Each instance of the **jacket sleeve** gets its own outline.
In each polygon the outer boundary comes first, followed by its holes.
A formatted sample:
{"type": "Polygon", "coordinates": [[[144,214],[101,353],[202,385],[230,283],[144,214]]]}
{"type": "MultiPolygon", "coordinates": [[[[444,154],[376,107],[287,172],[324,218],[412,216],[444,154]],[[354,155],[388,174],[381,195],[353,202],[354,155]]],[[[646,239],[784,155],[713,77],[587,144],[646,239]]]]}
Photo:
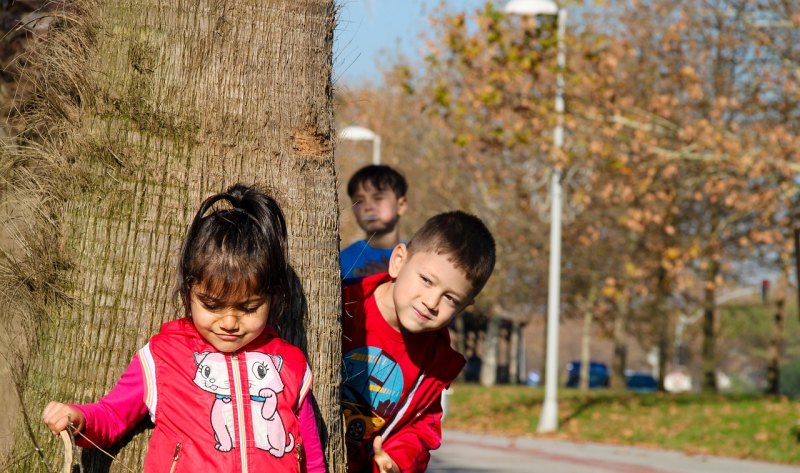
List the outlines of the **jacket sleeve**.
{"type": "Polygon", "coordinates": [[[146,416],[148,410],[144,400],[144,382],[141,364],[137,353],[114,387],[108,393],[95,403],[80,405],[72,405],[83,413],[86,421],[82,434],[76,437],[76,442],[80,447],[89,448],[97,446],[104,447],[112,445],[118,441],[134,426],[146,416]]]}
{"type": "MultiPolygon", "coordinates": [[[[430,456],[430,450],[434,450],[440,447],[442,437],[441,428],[442,410],[440,396],[426,409],[418,414],[414,420],[397,430],[386,439],[383,444],[384,452],[389,455],[403,473],[422,473],[426,471],[430,456]]],[[[373,462],[373,473],[379,473],[377,465],[373,462]]]]}
{"type": "Polygon", "coordinates": [[[298,417],[298,426],[300,435],[303,440],[303,446],[304,450],[302,471],[309,473],[323,473],[327,472],[324,461],[324,456],[317,427],[316,416],[311,402],[308,395],[303,401],[298,417]]]}

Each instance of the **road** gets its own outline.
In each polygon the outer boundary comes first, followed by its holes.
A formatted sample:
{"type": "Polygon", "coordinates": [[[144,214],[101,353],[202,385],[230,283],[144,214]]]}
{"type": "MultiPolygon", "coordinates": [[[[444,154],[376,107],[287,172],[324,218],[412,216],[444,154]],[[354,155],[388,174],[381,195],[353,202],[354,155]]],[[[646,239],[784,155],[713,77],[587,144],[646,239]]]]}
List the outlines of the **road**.
{"type": "Polygon", "coordinates": [[[678,452],[641,448],[526,438],[507,438],[445,430],[442,447],[433,453],[428,473],[608,473],[612,472],[625,473],[800,473],[800,467],[698,455],[689,455],[678,452]]]}

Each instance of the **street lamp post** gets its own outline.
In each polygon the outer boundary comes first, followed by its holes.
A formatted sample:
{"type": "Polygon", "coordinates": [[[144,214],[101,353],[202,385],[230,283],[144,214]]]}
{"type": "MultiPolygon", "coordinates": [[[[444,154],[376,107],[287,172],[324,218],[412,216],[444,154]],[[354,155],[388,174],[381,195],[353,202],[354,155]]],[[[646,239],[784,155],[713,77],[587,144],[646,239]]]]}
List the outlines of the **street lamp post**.
{"type": "MultiPolygon", "coordinates": [[[[555,431],[558,426],[558,407],[557,403],[559,316],[561,248],[561,226],[562,204],[561,169],[556,165],[552,171],[550,190],[551,207],[550,212],[550,245],[547,313],[547,338],[545,376],[545,398],[537,430],[542,433],[555,431]]],[[[564,38],[566,29],[567,11],[550,0],[511,0],[504,9],[505,13],[528,16],[545,15],[557,16],[557,70],[555,108],[557,119],[553,137],[554,153],[563,148],[564,102],[564,85],[565,53],[564,38]]]]}
{"type": "Polygon", "coordinates": [[[379,165],[381,160],[380,155],[381,137],[371,130],[367,128],[359,126],[349,126],[342,129],[339,133],[339,138],[344,140],[357,141],[372,141],[373,149],[372,164],[379,165]]]}

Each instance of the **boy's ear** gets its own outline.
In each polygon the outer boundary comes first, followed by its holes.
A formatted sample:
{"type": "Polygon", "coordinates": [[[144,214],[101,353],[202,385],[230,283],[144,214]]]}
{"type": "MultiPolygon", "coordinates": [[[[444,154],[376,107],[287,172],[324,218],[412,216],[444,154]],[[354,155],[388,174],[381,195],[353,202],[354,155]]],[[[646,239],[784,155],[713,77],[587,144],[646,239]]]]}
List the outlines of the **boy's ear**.
{"type": "Polygon", "coordinates": [[[402,215],[406,212],[407,208],[407,198],[408,197],[404,196],[397,199],[397,213],[398,215],[402,215]]]}
{"type": "Polygon", "coordinates": [[[409,257],[409,252],[405,243],[399,243],[394,249],[390,257],[389,263],[389,267],[388,272],[392,278],[396,278],[399,274],[400,270],[405,263],[409,257]]]}

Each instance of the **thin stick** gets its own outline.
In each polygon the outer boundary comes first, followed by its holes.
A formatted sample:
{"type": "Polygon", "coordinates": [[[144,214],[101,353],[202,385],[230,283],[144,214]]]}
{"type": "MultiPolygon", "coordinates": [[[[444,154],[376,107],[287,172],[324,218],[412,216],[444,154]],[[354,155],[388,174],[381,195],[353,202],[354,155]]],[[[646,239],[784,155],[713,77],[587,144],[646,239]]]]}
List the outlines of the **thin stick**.
{"type": "Polygon", "coordinates": [[[62,473],[70,473],[72,468],[73,460],[73,445],[71,437],[68,431],[65,429],[60,432],[61,439],[64,445],[64,461],[62,469],[62,473]]]}

